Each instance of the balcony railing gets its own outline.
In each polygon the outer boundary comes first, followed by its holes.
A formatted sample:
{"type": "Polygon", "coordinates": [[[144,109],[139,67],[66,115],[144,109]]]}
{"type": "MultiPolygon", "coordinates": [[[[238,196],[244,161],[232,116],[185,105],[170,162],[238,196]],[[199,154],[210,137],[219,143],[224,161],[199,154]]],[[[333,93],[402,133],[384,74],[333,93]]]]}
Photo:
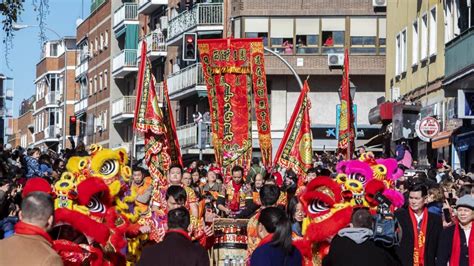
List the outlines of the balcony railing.
{"type": "Polygon", "coordinates": [[[161,5],[166,5],[168,4],[168,0],[139,0],[138,3],[138,11],[143,14],[147,15],[152,13],[161,5]]]}
{"type": "MultiPolygon", "coordinates": [[[[166,48],[165,36],[160,32],[153,32],[145,37],[145,39],[147,43],[147,52],[148,54],[153,53],[166,53],[167,49],[166,48]]],[[[139,47],[137,54],[139,58],[141,55],[141,42],[138,47],[139,47]]]]}
{"type": "Polygon", "coordinates": [[[119,26],[127,21],[137,21],[138,19],[138,11],[137,13],[138,5],[135,3],[124,3],[121,7],[116,10],[114,14],[114,23],[113,27],[115,28],[119,26]]]}
{"type": "MultiPolygon", "coordinates": [[[[198,133],[199,127],[197,124],[193,123],[177,127],[177,135],[179,143],[182,148],[191,147],[200,148],[198,147],[199,141],[198,143],[199,131],[198,133]]],[[[202,148],[211,148],[211,137],[210,128],[208,124],[202,123],[201,126],[201,142],[202,148]]]]}
{"type": "Polygon", "coordinates": [[[446,44],[445,55],[445,77],[449,78],[453,75],[462,71],[473,65],[474,65],[474,53],[472,53],[472,47],[474,47],[474,27],[472,27],[465,31],[458,36],[454,39],[446,44]]]}
{"type": "Polygon", "coordinates": [[[81,100],[77,101],[74,105],[74,112],[77,113],[84,111],[85,111],[88,105],[88,101],[87,97],[81,100]]]}
{"type": "Polygon", "coordinates": [[[113,62],[113,71],[114,73],[120,70],[121,69],[129,67],[136,68],[137,68],[137,50],[135,49],[124,49],[121,53],[114,57],[113,62]]]}
{"type": "Polygon", "coordinates": [[[170,75],[167,80],[168,84],[169,94],[171,95],[187,88],[193,87],[199,85],[205,86],[205,82],[202,70],[202,65],[199,63],[192,65],[182,69],[170,75]]]}
{"type": "Polygon", "coordinates": [[[58,126],[50,125],[44,129],[45,139],[57,139],[57,135],[60,134],[60,128],[56,127],[58,126]]]}
{"type": "Polygon", "coordinates": [[[223,25],[223,3],[214,3],[206,4],[197,4],[190,10],[185,11],[181,13],[177,16],[171,19],[168,24],[168,41],[180,35],[184,32],[192,28],[199,26],[208,26],[223,25]]]}
{"type": "Polygon", "coordinates": [[[88,68],[88,61],[86,60],[87,61],[83,61],[80,65],[76,66],[75,73],[75,77],[78,78],[78,77],[86,72],[87,72],[88,68]]]}
{"type": "Polygon", "coordinates": [[[53,91],[46,94],[45,99],[45,103],[46,105],[50,104],[57,105],[61,99],[60,96],[62,95],[53,91]]]}
{"type": "Polygon", "coordinates": [[[117,99],[112,102],[112,110],[111,117],[114,118],[125,115],[132,115],[132,118],[135,110],[136,96],[124,96],[124,97],[117,99]]]}

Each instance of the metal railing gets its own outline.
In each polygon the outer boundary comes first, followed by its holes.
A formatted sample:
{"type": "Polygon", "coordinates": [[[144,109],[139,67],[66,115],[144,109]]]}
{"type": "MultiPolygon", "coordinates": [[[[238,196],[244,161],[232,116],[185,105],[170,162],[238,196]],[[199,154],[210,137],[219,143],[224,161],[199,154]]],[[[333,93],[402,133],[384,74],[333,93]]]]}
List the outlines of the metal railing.
{"type": "Polygon", "coordinates": [[[80,65],[76,66],[75,72],[75,76],[76,78],[80,76],[81,74],[85,73],[88,69],[88,61],[86,60],[87,61],[83,61],[80,65]]]}
{"type": "Polygon", "coordinates": [[[168,86],[169,94],[172,94],[180,91],[184,89],[198,85],[205,85],[204,76],[202,70],[202,65],[199,63],[192,65],[182,69],[176,72],[171,74],[168,78],[167,82],[168,86]]]}
{"type": "Polygon", "coordinates": [[[44,129],[45,139],[49,139],[53,138],[55,139],[57,138],[56,135],[60,134],[60,130],[57,126],[53,125],[50,125],[44,129]]]}
{"type": "MultiPolygon", "coordinates": [[[[166,47],[165,36],[160,32],[153,32],[145,37],[145,39],[147,43],[147,53],[150,52],[165,52],[167,51],[166,47]]],[[[138,52],[137,54],[140,58],[141,54],[141,41],[138,47],[138,52]]]]}
{"type": "Polygon", "coordinates": [[[60,94],[53,91],[54,92],[48,92],[45,97],[45,103],[46,105],[51,104],[58,104],[58,102],[60,99],[60,94]]]}
{"type": "Polygon", "coordinates": [[[198,138],[198,131],[197,133],[198,128],[197,124],[193,123],[194,124],[189,124],[177,127],[177,135],[180,146],[181,147],[188,147],[192,146],[197,145],[198,141],[197,136],[198,138]]]}
{"type": "Polygon", "coordinates": [[[138,11],[138,5],[135,3],[124,3],[121,7],[116,10],[114,14],[114,23],[113,27],[115,28],[116,27],[126,20],[138,20],[138,14],[137,9],[138,11]]]}
{"type": "Polygon", "coordinates": [[[113,70],[114,72],[121,68],[126,67],[137,67],[137,50],[135,49],[124,49],[121,53],[114,57],[113,62],[113,70]]]}
{"type": "Polygon", "coordinates": [[[156,5],[167,5],[168,3],[168,1],[166,0],[139,0],[138,3],[139,9],[143,7],[142,6],[149,4],[156,5]]]}
{"type": "Polygon", "coordinates": [[[202,25],[223,25],[223,3],[203,3],[201,4],[197,4],[190,10],[185,11],[173,18],[168,22],[168,41],[178,36],[184,32],[194,27],[202,25]]]}
{"type": "Polygon", "coordinates": [[[112,102],[112,110],[111,117],[114,117],[125,114],[134,114],[135,109],[136,97],[137,96],[124,96],[124,97],[117,99],[112,102]]]}
{"type": "Polygon", "coordinates": [[[87,97],[81,100],[77,101],[74,105],[74,112],[77,113],[82,111],[86,109],[88,105],[88,101],[87,97]]]}

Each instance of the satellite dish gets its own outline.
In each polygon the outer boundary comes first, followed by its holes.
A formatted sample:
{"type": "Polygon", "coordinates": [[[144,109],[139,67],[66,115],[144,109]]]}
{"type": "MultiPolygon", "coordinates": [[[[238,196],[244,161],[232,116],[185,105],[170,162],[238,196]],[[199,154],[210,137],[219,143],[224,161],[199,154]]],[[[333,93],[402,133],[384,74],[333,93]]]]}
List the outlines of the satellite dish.
{"type": "Polygon", "coordinates": [[[76,21],[76,27],[80,25],[83,21],[83,19],[82,18],[78,18],[76,21]]]}

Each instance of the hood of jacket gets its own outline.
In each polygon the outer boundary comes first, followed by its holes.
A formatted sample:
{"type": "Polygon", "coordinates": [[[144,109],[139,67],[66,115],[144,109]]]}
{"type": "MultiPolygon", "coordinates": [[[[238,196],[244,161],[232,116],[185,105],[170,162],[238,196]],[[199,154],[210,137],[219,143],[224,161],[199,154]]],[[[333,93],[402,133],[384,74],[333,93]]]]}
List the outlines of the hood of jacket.
{"type": "Polygon", "coordinates": [[[373,231],[371,229],[363,228],[344,228],[339,231],[338,235],[342,237],[346,237],[358,244],[360,244],[364,242],[369,239],[373,235],[373,231]]]}

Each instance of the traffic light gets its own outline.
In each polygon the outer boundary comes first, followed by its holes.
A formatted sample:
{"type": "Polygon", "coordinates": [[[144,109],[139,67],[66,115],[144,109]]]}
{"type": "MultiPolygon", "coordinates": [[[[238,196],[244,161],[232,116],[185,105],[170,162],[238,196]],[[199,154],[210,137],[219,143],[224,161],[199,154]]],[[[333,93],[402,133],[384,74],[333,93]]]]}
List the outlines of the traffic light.
{"type": "Polygon", "coordinates": [[[69,119],[69,135],[71,136],[75,136],[76,134],[76,124],[77,120],[76,116],[70,116],[69,119]]]}
{"type": "Polygon", "coordinates": [[[183,50],[182,57],[183,61],[196,61],[197,53],[197,34],[195,33],[185,33],[183,36],[183,50]]]}

